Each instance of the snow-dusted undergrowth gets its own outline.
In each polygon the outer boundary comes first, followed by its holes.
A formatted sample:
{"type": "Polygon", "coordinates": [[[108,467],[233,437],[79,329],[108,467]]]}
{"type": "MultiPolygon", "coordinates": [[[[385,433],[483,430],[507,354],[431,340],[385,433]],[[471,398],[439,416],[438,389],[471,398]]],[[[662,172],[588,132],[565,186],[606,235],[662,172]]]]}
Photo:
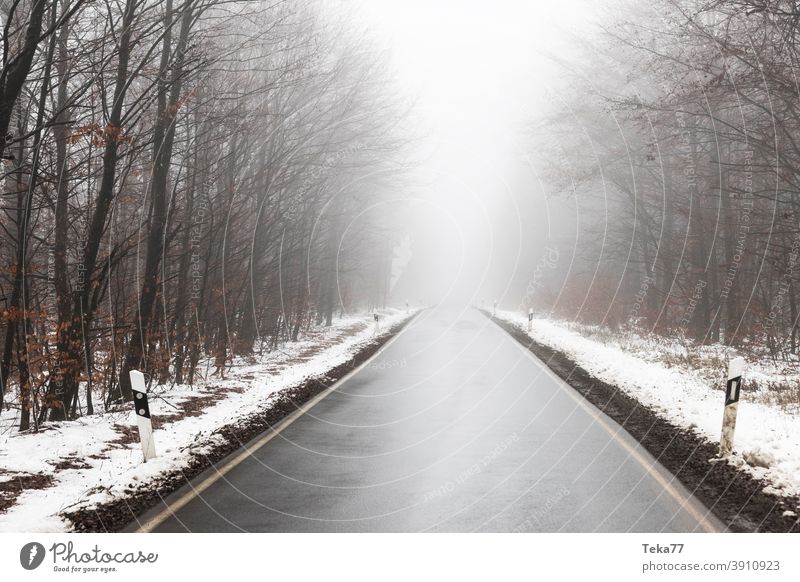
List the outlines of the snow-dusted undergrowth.
{"type": "MultiPolygon", "coordinates": [[[[735,352],[724,346],[688,346],[676,340],[630,332],[616,333],[600,328],[541,318],[534,318],[531,331],[527,331],[527,315],[510,311],[498,311],[497,317],[518,327],[537,342],[562,352],[599,380],[615,385],[675,425],[693,430],[712,442],[719,442],[724,400],[724,384],[727,362],[735,352]]],[[[769,482],[771,491],[780,494],[800,495],[800,410],[797,403],[798,376],[769,362],[748,361],[738,413],[732,462],[769,482]]]]}
{"type": "MultiPolygon", "coordinates": [[[[123,496],[129,487],[153,481],[168,471],[180,470],[190,461],[190,454],[200,454],[214,442],[209,437],[215,430],[269,407],[276,392],[299,384],[308,378],[322,375],[349,360],[375,336],[371,314],[339,318],[331,328],[311,334],[307,338],[282,345],[280,349],[253,360],[236,358],[225,380],[212,377],[193,386],[154,387],[150,406],[152,417],[164,421],[154,432],[158,457],[142,464],[140,445],[129,437],[136,422],[133,412],[110,412],[83,417],[77,421],[47,424],[43,432],[36,434],[18,434],[11,430],[14,410],[4,411],[0,419],[0,484],[23,476],[42,475],[53,480],[51,485],[41,489],[26,489],[6,513],[0,513],[0,532],[60,532],[70,526],[59,514],[93,506],[123,496]]],[[[384,331],[409,317],[405,312],[390,310],[383,315],[380,328],[384,331]]]]}

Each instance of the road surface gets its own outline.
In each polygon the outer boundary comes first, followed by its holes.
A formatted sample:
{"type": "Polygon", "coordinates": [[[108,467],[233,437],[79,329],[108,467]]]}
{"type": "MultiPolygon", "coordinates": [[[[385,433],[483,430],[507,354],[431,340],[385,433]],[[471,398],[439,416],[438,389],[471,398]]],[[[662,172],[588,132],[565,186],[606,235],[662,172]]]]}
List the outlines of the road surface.
{"type": "Polygon", "coordinates": [[[682,532],[723,530],[721,523],[624,431],[557,378],[547,368],[497,326],[475,310],[437,309],[423,312],[375,358],[287,425],[246,445],[249,450],[221,477],[220,471],[235,455],[206,472],[141,518],[130,530],[166,532],[336,532],[455,531],[682,532]]]}

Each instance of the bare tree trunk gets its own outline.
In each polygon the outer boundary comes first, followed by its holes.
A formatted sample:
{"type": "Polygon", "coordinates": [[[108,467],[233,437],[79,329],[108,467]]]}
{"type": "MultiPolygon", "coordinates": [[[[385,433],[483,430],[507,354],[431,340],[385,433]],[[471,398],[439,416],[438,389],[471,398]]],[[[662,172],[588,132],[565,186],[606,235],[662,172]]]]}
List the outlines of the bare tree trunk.
{"type": "Polygon", "coordinates": [[[23,44],[19,52],[8,61],[9,54],[5,54],[2,72],[0,72],[0,158],[3,158],[7,144],[7,135],[16,101],[28,76],[39,41],[47,1],[43,0],[33,0],[28,19],[28,23],[23,44]]]}
{"type": "MultiPolygon", "coordinates": [[[[68,29],[65,25],[59,33],[58,46],[59,53],[56,68],[58,76],[57,108],[59,112],[53,130],[56,148],[56,193],[54,239],[53,249],[54,273],[53,280],[57,306],[58,326],[56,333],[57,354],[68,355],[71,335],[67,326],[63,325],[71,320],[71,298],[68,275],[67,251],[69,244],[69,233],[68,229],[70,220],[68,203],[69,195],[69,163],[67,157],[67,143],[69,136],[67,121],[70,115],[66,109],[68,97],[68,52],[67,43],[68,29]]],[[[57,385],[57,392],[63,392],[64,372],[62,359],[58,357],[53,380],[57,385]]],[[[64,0],[63,11],[69,10],[69,0],[64,0]]],[[[73,362],[70,366],[75,367],[79,363],[73,362]]]]}
{"type": "Polygon", "coordinates": [[[69,320],[61,323],[68,335],[65,342],[66,351],[60,354],[58,368],[63,371],[61,387],[51,382],[48,391],[47,407],[50,411],[51,420],[65,420],[64,402],[70,402],[77,392],[84,350],[87,349],[82,332],[89,330],[92,319],[91,293],[100,245],[114,195],[119,146],[122,136],[121,124],[124,102],[128,87],[128,72],[133,24],[138,0],[126,0],[118,49],[118,59],[113,100],[108,123],[104,131],[105,147],[104,146],[102,177],[79,269],[80,273],[77,288],[73,296],[73,304],[69,320]]]}
{"type": "Polygon", "coordinates": [[[150,229],[148,235],[145,265],[139,303],[138,317],[134,325],[134,332],[121,370],[120,383],[120,396],[127,401],[132,398],[129,376],[130,371],[141,366],[159,281],[159,273],[166,234],[167,212],[167,184],[176,128],[176,120],[182,88],[183,67],[189,32],[193,22],[193,13],[190,1],[185,4],[176,52],[177,54],[172,76],[170,90],[165,79],[168,69],[171,50],[172,0],[167,0],[165,11],[165,31],[160,72],[161,80],[156,117],[151,188],[152,199],[150,229]]]}

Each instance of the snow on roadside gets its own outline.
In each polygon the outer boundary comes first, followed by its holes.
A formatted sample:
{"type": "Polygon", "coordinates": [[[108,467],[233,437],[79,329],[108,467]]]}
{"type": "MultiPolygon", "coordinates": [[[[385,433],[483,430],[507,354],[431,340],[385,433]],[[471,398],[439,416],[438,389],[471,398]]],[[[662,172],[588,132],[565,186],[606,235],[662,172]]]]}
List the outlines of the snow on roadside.
{"type": "MultiPolygon", "coordinates": [[[[571,324],[542,318],[534,318],[531,331],[527,330],[527,316],[509,311],[497,311],[497,317],[521,329],[537,342],[564,353],[578,365],[600,380],[619,387],[667,420],[680,427],[693,430],[712,442],[719,442],[724,400],[725,359],[719,360],[716,368],[695,368],[686,363],[670,366],[642,352],[643,341],[632,342],[598,341],[571,329],[571,324]]],[[[745,390],[740,400],[734,444],[735,454],[731,462],[770,483],[769,492],[784,495],[800,495],[800,414],[795,407],[780,406],[759,392],[750,394],[745,391],[749,373],[757,377],[761,386],[766,385],[770,377],[765,367],[749,364],[744,377],[745,390]]],[[[777,374],[771,378],[776,383],[785,380],[785,376],[777,374]]],[[[660,343],[653,346],[654,351],[662,347],[660,343]]]]}
{"type": "MultiPolygon", "coordinates": [[[[209,436],[217,429],[270,406],[276,392],[300,384],[308,378],[323,375],[333,368],[347,362],[374,337],[372,314],[340,318],[331,328],[308,339],[290,343],[251,364],[239,357],[233,363],[233,371],[223,380],[210,379],[195,386],[156,387],[151,391],[162,397],[151,399],[150,408],[153,419],[165,418],[166,422],[154,431],[158,457],[142,464],[140,443],[121,438],[136,425],[134,411],[97,414],[70,422],[48,423],[46,431],[35,434],[16,434],[8,430],[0,436],[0,483],[16,478],[21,474],[42,474],[53,478],[52,487],[24,490],[5,514],[0,512],[0,532],[61,532],[69,528],[69,523],[58,515],[65,511],[91,507],[124,495],[127,488],[154,480],[164,473],[185,467],[193,453],[200,453],[211,444],[209,436]],[[171,422],[168,417],[174,416],[176,407],[199,398],[206,398],[205,406],[171,422]]],[[[383,332],[411,315],[397,310],[386,310],[380,322],[383,332]]]]}

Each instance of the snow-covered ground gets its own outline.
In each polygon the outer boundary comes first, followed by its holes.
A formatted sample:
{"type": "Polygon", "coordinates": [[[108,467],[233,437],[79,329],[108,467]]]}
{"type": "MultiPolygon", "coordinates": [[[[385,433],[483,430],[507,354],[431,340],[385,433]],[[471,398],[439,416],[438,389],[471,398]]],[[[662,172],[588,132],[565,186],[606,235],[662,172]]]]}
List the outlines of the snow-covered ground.
{"type": "MultiPolygon", "coordinates": [[[[154,480],[164,473],[185,467],[191,456],[214,444],[211,435],[215,430],[269,407],[276,392],[299,384],[308,378],[323,376],[333,368],[347,362],[375,336],[371,313],[341,318],[330,328],[315,331],[297,342],[288,342],[272,353],[250,359],[236,358],[224,380],[212,376],[194,385],[157,386],[151,389],[150,407],[155,426],[154,435],[158,457],[142,464],[133,411],[103,413],[83,417],[76,421],[46,424],[39,434],[17,434],[13,429],[15,410],[2,411],[0,420],[0,485],[37,480],[44,488],[32,490],[26,486],[6,513],[0,513],[0,532],[59,532],[69,528],[69,523],[59,515],[63,512],[87,508],[125,495],[125,490],[154,480]]],[[[381,321],[381,332],[411,316],[402,311],[386,310],[381,321]]]]}
{"type": "MultiPolygon", "coordinates": [[[[536,341],[566,354],[578,365],[600,380],[615,385],[677,426],[693,430],[712,442],[720,442],[727,361],[736,353],[726,346],[698,346],[675,340],[628,331],[618,333],[596,327],[535,317],[529,332],[526,314],[498,310],[497,317],[518,327],[536,341]]],[[[800,495],[800,410],[798,388],[800,376],[771,362],[748,361],[743,380],[743,392],[740,399],[734,444],[734,455],[730,461],[770,483],[769,491],[779,494],[800,495]]]]}

